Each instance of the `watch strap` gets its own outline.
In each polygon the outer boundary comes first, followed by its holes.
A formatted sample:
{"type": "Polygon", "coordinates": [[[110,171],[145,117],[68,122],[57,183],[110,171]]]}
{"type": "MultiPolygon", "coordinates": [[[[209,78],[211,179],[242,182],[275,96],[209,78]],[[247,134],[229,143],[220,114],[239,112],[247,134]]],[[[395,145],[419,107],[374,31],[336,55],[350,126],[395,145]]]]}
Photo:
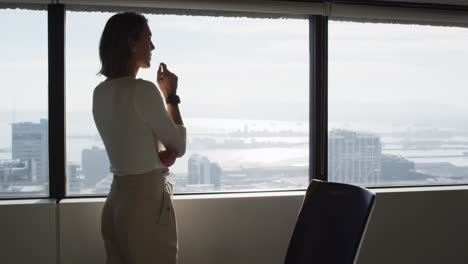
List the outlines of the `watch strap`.
{"type": "Polygon", "coordinates": [[[180,104],[180,97],[178,95],[173,94],[169,95],[166,99],[166,104],[168,104],[175,105],[180,104]]]}

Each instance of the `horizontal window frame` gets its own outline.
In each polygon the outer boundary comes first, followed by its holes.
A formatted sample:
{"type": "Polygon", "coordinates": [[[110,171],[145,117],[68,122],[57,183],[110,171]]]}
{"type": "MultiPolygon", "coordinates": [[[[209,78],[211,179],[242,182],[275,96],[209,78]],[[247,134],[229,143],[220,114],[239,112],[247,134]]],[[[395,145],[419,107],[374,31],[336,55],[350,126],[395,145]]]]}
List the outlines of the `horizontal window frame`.
{"type": "MultiPolygon", "coordinates": [[[[249,197],[254,194],[256,198],[257,197],[267,197],[273,195],[277,196],[281,196],[281,194],[290,193],[304,192],[308,189],[304,188],[305,189],[295,189],[273,190],[256,190],[238,191],[202,192],[204,193],[190,192],[174,193],[174,197],[200,196],[204,195],[211,196],[217,196],[221,197],[224,196],[249,197]]],[[[412,189],[416,190],[421,189],[427,189],[421,191],[433,191],[436,189],[449,189],[458,187],[462,190],[468,190],[468,184],[447,184],[443,185],[408,185],[388,186],[384,185],[380,186],[371,186],[361,185],[359,186],[373,191],[380,190],[389,190],[393,192],[397,192],[402,189],[412,189]]],[[[69,199],[85,199],[106,198],[106,195],[79,195],[75,196],[71,195],[64,198],[64,200],[69,199]]]]}

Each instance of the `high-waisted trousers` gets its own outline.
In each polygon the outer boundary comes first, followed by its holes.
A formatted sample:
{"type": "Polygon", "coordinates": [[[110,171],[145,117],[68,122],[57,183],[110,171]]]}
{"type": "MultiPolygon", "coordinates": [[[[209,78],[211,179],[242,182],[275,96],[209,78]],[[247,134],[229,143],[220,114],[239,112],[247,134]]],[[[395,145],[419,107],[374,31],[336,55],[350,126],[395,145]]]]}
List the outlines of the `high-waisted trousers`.
{"type": "Polygon", "coordinates": [[[101,220],[101,232],[105,245],[107,264],[175,264],[177,260],[177,234],[176,219],[172,199],[172,185],[166,181],[163,169],[157,169],[147,173],[136,175],[114,175],[110,191],[103,208],[101,220]]]}

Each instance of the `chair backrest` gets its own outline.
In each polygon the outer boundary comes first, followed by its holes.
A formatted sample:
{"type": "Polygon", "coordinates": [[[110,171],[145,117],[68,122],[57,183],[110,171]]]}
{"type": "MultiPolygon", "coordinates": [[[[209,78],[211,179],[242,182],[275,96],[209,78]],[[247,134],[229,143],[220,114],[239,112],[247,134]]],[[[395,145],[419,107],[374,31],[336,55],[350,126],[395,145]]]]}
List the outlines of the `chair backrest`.
{"type": "Polygon", "coordinates": [[[371,214],[375,199],[375,194],[367,189],[352,185],[340,183],[328,182],[313,180],[308,187],[289,246],[286,256],[285,264],[354,264],[371,214]]]}

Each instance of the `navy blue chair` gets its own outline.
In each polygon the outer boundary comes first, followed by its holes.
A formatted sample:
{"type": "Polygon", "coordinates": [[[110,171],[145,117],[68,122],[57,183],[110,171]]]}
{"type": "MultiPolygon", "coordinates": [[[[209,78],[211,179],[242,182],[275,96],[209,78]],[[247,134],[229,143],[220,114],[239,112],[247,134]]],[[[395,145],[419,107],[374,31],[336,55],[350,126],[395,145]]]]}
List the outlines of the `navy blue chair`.
{"type": "Polygon", "coordinates": [[[375,194],[367,189],[348,184],[321,181],[317,180],[313,180],[308,187],[288,249],[285,260],[285,264],[350,264],[355,263],[364,234],[371,214],[375,199],[375,194]]]}

